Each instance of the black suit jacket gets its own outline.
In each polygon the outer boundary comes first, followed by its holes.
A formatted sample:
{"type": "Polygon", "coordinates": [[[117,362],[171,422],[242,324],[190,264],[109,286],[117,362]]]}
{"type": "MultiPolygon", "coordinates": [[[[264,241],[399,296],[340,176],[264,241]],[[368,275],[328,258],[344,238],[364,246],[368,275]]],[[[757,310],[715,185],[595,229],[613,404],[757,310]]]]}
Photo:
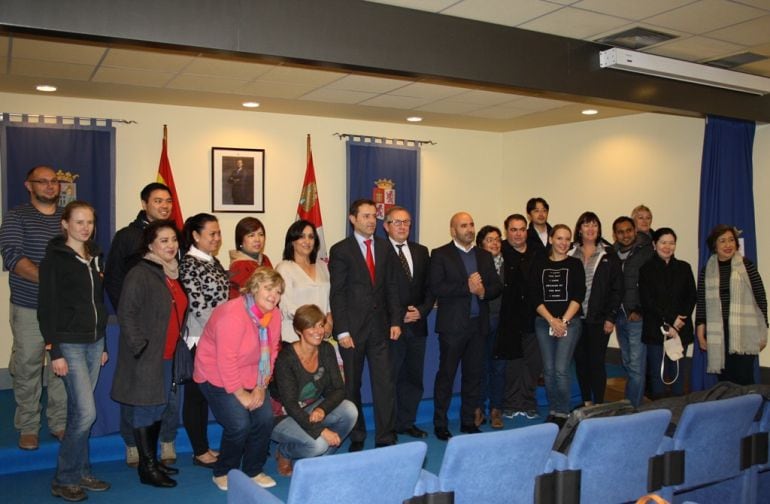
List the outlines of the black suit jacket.
{"type": "MultiPolygon", "coordinates": [[[[437,299],[438,305],[436,324],[436,332],[442,333],[463,331],[470,319],[471,299],[471,294],[468,287],[468,276],[459,251],[453,241],[432,251],[430,267],[430,287],[437,299]]],[[[492,255],[488,252],[478,247],[474,247],[478,270],[485,288],[485,298],[479,302],[482,334],[488,331],[489,316],[488,301],[500,295],[502,291],[503,286],[494,266],[492,255]]]]}
{"type": "Polygon", "coordinates": [[[421,319],[408,325],[414,334],[420,336],[427,336],[427,318],[434,305],[435,297],[430,289],[429,278],[430,259],[428,250],[425,246],[412,242],[406,242],[411,255],[413,267],[412,280],[409,280],[397,256],[397,276],[400,303],[405,314],[407,306],[415,306],[420,313],[421,319]]]}
{"type": "Polygon", "coordinates": [[[399,261],[390,243],[376,236],[373,243],[375,262],[375,285],[372,284],[365,259],[354,236],[350,236],[337,243],[331,248],[329,265],[331,286],[330,295],[330,302],[333,319],[335,336],[347,332],[357,341],[371,330],[373,334],[382,334],[389,338],[389,326],[403,326],[403,311],[399,302],[398,286],[396,276],[399,261]]]}

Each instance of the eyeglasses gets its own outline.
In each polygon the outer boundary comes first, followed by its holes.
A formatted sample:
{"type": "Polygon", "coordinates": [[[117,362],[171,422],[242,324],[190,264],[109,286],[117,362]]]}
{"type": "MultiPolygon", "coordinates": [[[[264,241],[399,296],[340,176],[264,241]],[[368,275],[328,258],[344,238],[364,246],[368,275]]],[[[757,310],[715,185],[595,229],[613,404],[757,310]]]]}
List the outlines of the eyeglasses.
{"type": "Polygon", "coordinates": [[[60,181],[57,179],[30,179],[29,182],[41,185],[50,186],[56,186],[60,184],[60,181]]]}
{"type": "Polygon", "coordinates": [[[391,220],[387,223],[392,224],[396,226],[400,226],[405,225],[403,226],[408,226],[413,222],[409,219],[404,219],[406,220],[391,220]]]}
{"type": "Polygon", "coordinates": [[[502,240],[500,238],[494,237],[488,237],[483,240],[483,243],[489,243],[487,244],[497,243],[501,243],[502,240]]]}

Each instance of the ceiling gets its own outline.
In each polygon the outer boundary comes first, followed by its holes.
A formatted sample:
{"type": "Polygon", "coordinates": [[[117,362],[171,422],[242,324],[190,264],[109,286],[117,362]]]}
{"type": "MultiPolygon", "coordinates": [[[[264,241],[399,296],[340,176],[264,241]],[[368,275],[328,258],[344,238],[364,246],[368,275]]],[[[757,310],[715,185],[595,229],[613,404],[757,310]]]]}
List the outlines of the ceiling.
{"type": "MultiPolygon", "coordinates": [[[[572,102],[550,97],[525,95],[419,80],[297,66],[284,63],[270,64],[250,59],[143,47],[7,33],[0,35],[0,91],[35,93],[34,86],[43,83],[56,85],[60,96],[184,105],[242,110],[243,101],[257,101],[262,105],[252,113],[273,112],[404,123],[408,116],[421,116],[425,125],[493,131],[507,131],[632,114],[644,109],[638,106],[614,107],[593,104],[600,113],[590,117],[579,114],[591,101],[572,102]]],[[[763,59],[735,68],[739,71],[770,77],[770,0],[373,0],[380,3],[591,41],[634,27],[642,27],[673,35],[675,39],[645,48],[644,52],[702,63],[748,51],[763,59]]],[[[10,112],[45,113],[41,111],[6,110],[10,112]]]]}

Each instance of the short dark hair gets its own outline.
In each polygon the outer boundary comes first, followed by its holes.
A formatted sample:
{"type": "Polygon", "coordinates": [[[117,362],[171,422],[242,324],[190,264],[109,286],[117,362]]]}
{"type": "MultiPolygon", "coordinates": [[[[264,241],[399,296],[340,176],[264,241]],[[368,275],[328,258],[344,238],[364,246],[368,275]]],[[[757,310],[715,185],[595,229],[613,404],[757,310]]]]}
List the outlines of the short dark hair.
{"type": "Polygon", "coordinates": [[[38,169],[42,168],[49,169],[55,172],[56,174],[56,170],[52,167],[48,165],[37,165],[30,169],[27,173],[25,179],[25,181],[29,181],[34,172],[38,169]]]}
{"type": "Polygon", "coordinates": [[[491,225],[484,225],[478,232],[476,236],[476,246],[483,248],[482,245],[484,240],[488,234],[493,233],[497,233],[500,238],[503,236],[499,228],[491,225]]]}
{"type": "Polygon", "coordinates": [[[325,320],[325,315],[321,309],[315,304],[310,304],[306,305],[302,305],[295,311],[292,323],[294,329],[299,335],[303,330],[311,328],[320,322],[325,320]]]}
{"type": "Polygon", "coordinates": [[[665,235],[669,234],[673,236],[676,243],[677,240],[677,235],[673,229],[668,227],[662,227],[654,231],[652,235],[652,239],[653,243],[657,243],[660,238],[665,235]]]}
{"type": "Polygon", "coordinates": [[[314,244],[309,257],[311,263],[315,264],[320,245],[316,228],[312,223],[306,220],[298,220],[291,224],[287,230],[285,238],[285,244],[282,257],[285,260],[289,260],[294,261],[294,253],[293,242],[301,238],[305,228],[309,226],[312,230],[314,237],[314,244]]]}
{"type": "Polygon", "coordinates": [[[218,222],[218,219],[214,215],[206,213],[200,213],[186,219],[183,228],[183,235],[184,241],[183,245],[185,253],[194,243],[193,232],[201,233],[208,222],[218,222]]]}
{"type": "Polygon", "coordinates": [[[510,215],[505,219],[504,223],[504,227],[506,232],[511,221],[516,220],[522,221],[525,223],[525,227],[528,223],[528,221],[526,217],[520,214],[516,213],[510,215]]]}
{"type": "Polygon", "coordinates": [[[157,182],[153,182],[146,185],[142,190],[140,194],[141,200],[148,203],[150,197],[153,192],[159,190],[163,190],[171,194],[170,188],[166,185],[162,183],[157,182]]]}
{"type": "Polygon", "coordinates": [[[235,245],[236,249],[240,249],[245,236],[260,229],[267,235],[263,224],[258,218],[248,216],[250,217],[245,217],[238,222],[235,229],[235,245]]]}
{"type": "Polygon", "coordinates": [[[160,230],[165,228],[169,228],[173,230],[178,240],[179,240],[179,234],[173,221],[163,219],[165,220],[156,220],[149,223],[143,231],[142,250],[142,256],[147,253],[150,246],[155,240],[160,230]]]}
{"type": "Polygon", "coordinates": [[[529,215],[536,207],[538,203],[542,204],[545,209],[549,211],[550,209],[549,205],[545,199],[541,197],[534,197],[529,199],[526,205],[526,211],[529,215]]]}
{"type": "Polygon", "coordinates": [[[355,200],[351,204],[349,210],[349,215],[356,217],[360,207],[364,205],[370,205],[376,207],[376,203],[370,199],[363,198],[355,200]]]}
{"type": "Polygon", "coordinates": [[[631,224],[634,229],[636,229],[636,226],[634,221],[631,217],[625,216],[620,216],[613,221],[613,234],[616,230],[616,228],[620,223],[625,222],[627,222],[631,224]]]}
{"type": "Polygon", "coordinates": [[[596,222],[598,225],[598,233],[596,241],[598,245],[602,240],[602,227],[601,222],[599,218],[595,213],[590,211],[586,211],[581,214],[577,220],[575,227],[574,233],[574,237],[576,242],[581,245],[583,244],[582,239],[582,234],[580,231],[581,226],[586,223],[596,222]]]}
{"type": "Polygon", "coordinates": [[[733,226],[725,224],[717,224],[710,232],[706,240],[707,245],[711,253],[715,253],[717,240],[723,235],[729,231],[733,234],[736,244],[736,250],[740,250],[739,234],[738,230],[733,226]]]}

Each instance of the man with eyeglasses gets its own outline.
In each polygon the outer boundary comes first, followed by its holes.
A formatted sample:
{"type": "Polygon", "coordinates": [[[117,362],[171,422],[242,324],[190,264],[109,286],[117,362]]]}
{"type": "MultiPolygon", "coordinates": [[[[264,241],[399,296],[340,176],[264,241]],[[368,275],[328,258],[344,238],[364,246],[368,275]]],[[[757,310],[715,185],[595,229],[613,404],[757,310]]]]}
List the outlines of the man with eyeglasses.
{"type": "Polygon", "coordinates": [[[60,185],[54,170],[47,166],[37,166],[29,171],[24,184],[30,196],[30,202],[10,210],[4,217],[0,231],[0,250],[2,254],[4,267],[9,271],[10,298],[10,319],[13,336],[13,344],[9,369],[12,379],[16,408],[14,424],[20,434],[18,445],[23,450],[38,450],[41,409],[40,401],[43,383],[43,371],[48,376],[46,416],[50,433],[61,442],[66,424],[66,392],[62,379],[54,374],[50,365],[46,366],[46,362],[50,360],[37,320],[39,263],[43,259],[49,239],[61,233],[62,208],[58,206],[60,191],[60,185]]]}
{"type": "Polygon", "coordinates": [[[404,332],[399,339],[390,341],[390,353],[396,389],[396,432],[416,438],[426,438],[428,433],[415,425],[418,406],[423,396],[423,374],[427,332],[427,317],[433,307],[435,299],[429,288],[429,252],[427,247],[408,240],[412,222],[409,212],[404,207],[394,206],[387,211],[384,221],[384,228],[400,262],[400,268],[396,268],[397,272],[400,302],[404,311],[404,332]]]}

